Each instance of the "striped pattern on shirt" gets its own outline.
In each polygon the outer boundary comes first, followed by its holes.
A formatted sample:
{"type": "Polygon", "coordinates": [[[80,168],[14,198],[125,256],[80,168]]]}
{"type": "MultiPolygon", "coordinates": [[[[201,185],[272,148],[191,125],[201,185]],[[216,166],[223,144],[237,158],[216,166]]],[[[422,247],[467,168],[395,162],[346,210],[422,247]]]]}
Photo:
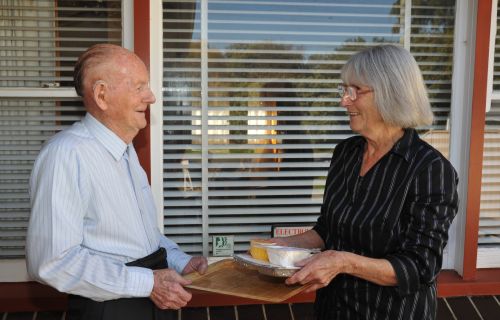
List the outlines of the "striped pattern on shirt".
{"type": "Polygon", "coordinates": [[[346,251],[369,257],[387,259],[396,271],[398,286],[380,286],[362,279],[343,274],[338,276],[326,287],[318,290],[315,308],[317,319],[405,319],[436,319],[436,278],[441,268],[443,250],[448,240],[448,230],[457,212],[458,202],[457,186],[459,177],[450,162],[431,146],[420,139],[415,129],[406,129],[402,138],[363,176],[359,176],[366,140],[358,135],[345,140],[335,148],[327,178],[321,214],[314,228],[325,242],[326,249],[346,251]]]}
{"type": "Polygon", "coordinates": [[[132,144],[128,145],[115,134],[88,113],[84,119],[56,135],[45,144],[36,160],[30,180],[31,214],[27,238],[27,265],[30,276],[35,280],[46,283],[60,291],[82,296],[99,301],[128,297],[148,297],[153,287],[153,273],[149,269],[124,266],[127,262],[144,257],[163,246],[167,251],[169,267],[181,272],[191,257],[180,250],[177,244],[165,237],[157,226],[157,213],[149,183],[132,144]]]}

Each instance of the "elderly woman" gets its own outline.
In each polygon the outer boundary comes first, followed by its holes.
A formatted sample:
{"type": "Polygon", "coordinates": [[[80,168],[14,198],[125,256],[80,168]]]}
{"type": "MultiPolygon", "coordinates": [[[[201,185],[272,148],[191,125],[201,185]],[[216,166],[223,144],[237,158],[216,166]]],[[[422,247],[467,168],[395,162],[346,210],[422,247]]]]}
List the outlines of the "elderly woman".
{"type": "Polygon", "coordinates": [[[320,252],[299,263],[303,268],[285,281],[289,284],[310,284],[309,291],[318,289],[315,305],[317,319],[436,319],[436,278],[441,268],[443,249],[447,243],[449,227],[457,211],[457,174],[448,160],[434,148],[420,139],[414,128],[431,124],[433,117],[422,76],[415,60],[407,50],[393,45],[385,45],[371,48],[356,54],[343,67],[341,75],[344,84],[339,87],[342,107],[346,109],[352,130],[359,134],[339,143],[334,151],[326,182],[321,214],[312,230],[300,235],[271,240],[281,245],[324,249],[320,252]]]}

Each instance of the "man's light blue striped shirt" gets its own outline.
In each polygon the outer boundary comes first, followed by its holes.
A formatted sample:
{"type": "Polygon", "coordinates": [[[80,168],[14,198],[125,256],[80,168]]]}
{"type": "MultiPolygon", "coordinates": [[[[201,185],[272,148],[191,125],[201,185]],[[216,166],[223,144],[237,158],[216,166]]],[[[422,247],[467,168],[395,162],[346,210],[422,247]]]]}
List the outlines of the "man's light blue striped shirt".
{"type": "Polygon", "coordinates": [[[88,113],[85,118],[68,129],[57,134],[43,147],[35,163],[30,180],[30,191],[32,208],[27,240],[27,266],[31,277],[54,287],[60,291],[87,297],[100,301],[126,297],[148,297],[153,287],[153,275],[151,270],[137,267],[126,267],[124,263],[143,257],[155,251],[161,246],[167,249],[168,265],[180,273],[191,257],[181,251],[177,245],[162,234],[157,225],[157,214],[147,177],[139,162],[133,144],[128,145],[115,134],[88,113]]]}

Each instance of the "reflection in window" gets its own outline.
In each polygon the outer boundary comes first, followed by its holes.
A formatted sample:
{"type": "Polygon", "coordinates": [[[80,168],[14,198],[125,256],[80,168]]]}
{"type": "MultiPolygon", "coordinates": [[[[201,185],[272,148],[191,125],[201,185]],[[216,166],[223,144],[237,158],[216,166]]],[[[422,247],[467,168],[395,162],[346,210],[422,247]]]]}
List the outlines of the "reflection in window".
{"type": "Polygon", "coordinates": [[[479,228],[478,247],[478,257],[477,264],[479,268],[491,268],[500,266],[500,152],[500,103],[497,101],[492,103],[490,110],[486,113],[484,138],[483,161],[481,191],[479,228]]]}
{"type": "Polygon", "coordinates": [[[28,190],[28,184],[31,171],[35,159],[45,141],[59,131],[72,125],[72,123],[79,120],[83,114],[83,105],[76,99],[33,99],[21,98],[17,99],[9,98],[0,98],[0,195],[1,199],[0,214],[0,258],[24,258],[25,235],[30,214],[30,206],[28,190]]]}
{"type": "MultiPolygon", "coordinates": [[[[89,1],[41,0],[35,1],[13,0],[0,0],[0,82],[0,87],[5,88],[19,87],[23,88],[72,87],[73,67],[79,55],[90,45],[100,42],[121,43],[121,3],[117,1],[89,1]]],[[[25,235],[30,212],[28,189],[28,180],[34,160],[44,142],[57,132],[69,126],[84,114],[83,107],[79,99],[57,98],[57,91],[53,97],[43,99],[30,97],[31,93],[24,97],[10,98],[0,97],[0,187],[0,246],[0,258],[22,258],[24,254],[25,235]]]]}
{"type": "Polygon", "coordinates": [[[493,94],[491,104],[486,110],[484,137],[480,208],[477,263],[478,268],[491,268],[500,266],[500,155],[498,150],[500,150],[500,101],[498,100],[500,89],[500,53],[499,49],[500,39],[500,34],[499,30],[500,26],[500,12],[497,5],[497,20],[493,72],[493,82],[492,86],[493,94]]]}
{"type": "Polygon", "coordinates": [[[352,54],[364,48],[381,43],[393,43],[409,47],[422,68],[436,118],[434,126],[419,129],[431,135],[444,153],[448,153],[447,130],[450,106],[454,13],[454,1],[442,1],[435,5],[423,0],[412,0],[410,43],[405,43],[406,2],[382,0],[342,1],[208,1],[208,29],[202,31],[200,1],[164,1],[164,82],[167,88],[183,88],[184,94],[166,90],[164,105],[165,154],[164,159],[165,231],[187,251],[201,252],[203,245],[209,243],[211,234],[235,234],[235,250],[247,250],[249,238],[268,237],[272,223],[314,222],[319,214],[325,177],[333,149],[338,142],[352,135],[344,109],[340,108],[335,88],[339,83],[340,68],[352,54]],[[189,159],[189,168],[194,189],[180,191],[184,177],[180,163],[184,159],[189,159]],[[201,150],[201,120],[208,120],[208,150],[201,150]],[[207,105],[202,104],[201,85],[203,71],[207,77],[207,105]],[[207,50],[201,50],[201,34],[207,34],[207,50]],[[208,233],[202,234],[203,222],[208,223],[208,233]],[[207,182],[207,191],[202,192],[202,178],[207,182]],[[209,119],[201,119],[203,109],[207,111],[209,119]],[[202,177],[203,168],[209,173],[202,177]]]}
{"type": "MultiPolygon", "coordinates": [[[[277,114],[276,109],[276,101],[265,101],[260,101],[249,103],[248,119],[248,131],[247,131],[249,138],[247,143],[250,145],[257,145],[254,150],[255,153],[260,154],[276,154],[280,151],[275,147],[278,141],[276,137],[277,133],[276,128],[277,122],[276,118],[277,114]]],[[[258,158],[259,159],[253,159],[258,163],[263,162],[264,159],[258,158]]],[[[279,158],[273,160],[279,161],[279,158]]]]}

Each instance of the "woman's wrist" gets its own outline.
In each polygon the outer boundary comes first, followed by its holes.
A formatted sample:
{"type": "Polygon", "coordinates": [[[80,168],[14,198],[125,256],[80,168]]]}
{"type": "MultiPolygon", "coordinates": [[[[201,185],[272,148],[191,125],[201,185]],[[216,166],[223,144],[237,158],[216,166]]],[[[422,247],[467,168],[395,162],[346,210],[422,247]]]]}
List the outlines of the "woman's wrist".
{"type": "Polygon", "coordinates": [[[353,254],[348,252],[342,251],[337,251],[336,253],[340,255],[341,267],[341,273],[348,274],[353,274],[355,267],[355,261],[353,258],[353,254]]]}

